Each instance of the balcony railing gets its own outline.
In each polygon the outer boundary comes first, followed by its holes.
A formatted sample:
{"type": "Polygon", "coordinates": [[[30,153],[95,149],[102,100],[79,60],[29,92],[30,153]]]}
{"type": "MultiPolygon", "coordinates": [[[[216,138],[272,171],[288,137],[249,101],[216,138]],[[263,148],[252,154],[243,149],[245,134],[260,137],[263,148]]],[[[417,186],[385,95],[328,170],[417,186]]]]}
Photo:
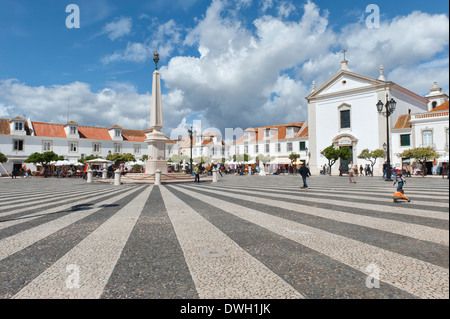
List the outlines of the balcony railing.
{"type": "Polygon", "coordinates": [[[443,111],[441,112],[431,112],[415,114],[411,114],[411,120],[415,120],[432,118],[449,116],[449,111],[443,111]]]}

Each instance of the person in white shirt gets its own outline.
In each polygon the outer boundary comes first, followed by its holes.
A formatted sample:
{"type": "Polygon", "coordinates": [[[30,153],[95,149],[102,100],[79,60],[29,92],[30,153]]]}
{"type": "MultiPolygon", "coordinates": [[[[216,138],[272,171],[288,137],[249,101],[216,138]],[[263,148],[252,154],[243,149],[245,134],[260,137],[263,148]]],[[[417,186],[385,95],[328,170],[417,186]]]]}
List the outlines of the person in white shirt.
{"type": "Polygon", "coordinates": [[[353,183],[356,183],[355,173],[354,170],[355,168],[352,161],[351,161],[349,165],[348,166],[349,182],[352,183],[352,179],[353,179],[353,183]]]}

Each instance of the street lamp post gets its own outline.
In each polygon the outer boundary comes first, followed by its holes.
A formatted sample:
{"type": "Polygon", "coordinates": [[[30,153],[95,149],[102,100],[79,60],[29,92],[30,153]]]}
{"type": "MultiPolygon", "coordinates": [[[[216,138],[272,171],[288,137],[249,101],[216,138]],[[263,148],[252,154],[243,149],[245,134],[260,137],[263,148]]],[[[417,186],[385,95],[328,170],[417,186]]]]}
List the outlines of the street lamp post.
{"type": "Polygon", "coordinates": [[[192,163],[193,161],[192,156],[193,140],[193,133],[192,126],[190,130],[189,128],[188,131],[190,139],[190,170],[192,176],[193,174],[193,170],[192,163]]]}
{"type": "Polygon", "coordinates": [[[381,114],[386,117],[386,149],[387,171],[387,175],[385,181],[392,181],[391,176],[391,170],[390,153],[390,149],[389,126],[389,117],[395,110],[396,106],[396,102],[392,97],[389,101],[388,96],[386,93],[386,104],[384,104],[380,99],[376,105],[378,113],[381,114]],[[382,110],[384,109],[385,111],[382,110]]]}

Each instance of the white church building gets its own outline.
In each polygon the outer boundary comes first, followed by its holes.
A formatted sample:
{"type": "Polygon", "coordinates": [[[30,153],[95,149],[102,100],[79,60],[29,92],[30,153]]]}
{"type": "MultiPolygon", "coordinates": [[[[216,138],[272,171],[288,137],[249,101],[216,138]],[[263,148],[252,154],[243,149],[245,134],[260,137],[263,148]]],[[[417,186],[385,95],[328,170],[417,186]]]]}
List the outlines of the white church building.
{"type": "MultiPolygon", "coordinates": [[[[389,117],[390,158],[392,166],[397,167],[402,166],[402,161],[396,155],[406,148],[400,146],[400,131],[393,130],[399,120],[406,116],[411,117],[411,123],[416,119],[415,114],[423,114],[447,100],[448,96],[440,92],[432,91],[429,96],[423,97],[395,83],[385,79],[382,65],[378,79],[353,72],[348,68],[348,62],[344,57],[340,70],[328,81],[316,89],[313,81],[313,90],[306,98],[308,102],[309,150],[311,154],[310,161],[310,169],[313,174],[318,174],[324,164],[329,162],[320,152],[331,145],[336,148],[345,146],[350,148],[353,156],[347,161],[338,161],[332,168],[336,173],[342,164],[345,168],[351,160],[358,165],[364,165],[369,163],[357,158],[363,149],[375,150],[385,148],[387,139],[386,117],[379,113],[376,106],[379,101],[385,103],[393,98],[396,102],[396,109],[389,117]]],[[[382,174],[382,166],[385,159],[378,159],[374,169],[374,174],[378,175],[382,174]]],[[[408,145],[408,147],[418,147],[426,144],[417,138],[408,145]]],[[[436,134],[445,136],[445,128],[436,130],[436,134]]],[[[405,134],[411,134],[411,127],[406,127],[405,134]]],[[[448,146],[448,106],[447,108],[447,142],[448,146]]],[[[428,125],[430,129],[434,124],[430,121],[428,125]]],[[[421,135],[418,133],[413,136],[421,135]]]]}

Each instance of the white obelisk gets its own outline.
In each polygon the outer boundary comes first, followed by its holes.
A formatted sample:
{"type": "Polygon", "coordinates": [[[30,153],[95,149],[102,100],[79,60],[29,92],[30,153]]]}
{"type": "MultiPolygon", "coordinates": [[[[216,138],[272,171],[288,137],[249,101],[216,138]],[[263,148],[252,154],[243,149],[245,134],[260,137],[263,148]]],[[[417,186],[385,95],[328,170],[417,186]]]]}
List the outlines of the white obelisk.
{"type": "Polygon", "coordinates": [[[156,170],[160,170],[162,174],[167,174],[168,170],[167,167],[167,163],[165,159],[165,151],[167,140],[166,136],[159,131],[163,128],[162,104],[161,93],[160,74],[157,68],[157,64],[159,61],[159,55],[156,51],[153,58],[156,65],[156,69],[153,74],[152,94],[151,115],[151,119],[150,123],[152,131],[151,133],[147,135],[148,151],[148,159],[146,165],[146,174],[155,174],[156,170]]]}

